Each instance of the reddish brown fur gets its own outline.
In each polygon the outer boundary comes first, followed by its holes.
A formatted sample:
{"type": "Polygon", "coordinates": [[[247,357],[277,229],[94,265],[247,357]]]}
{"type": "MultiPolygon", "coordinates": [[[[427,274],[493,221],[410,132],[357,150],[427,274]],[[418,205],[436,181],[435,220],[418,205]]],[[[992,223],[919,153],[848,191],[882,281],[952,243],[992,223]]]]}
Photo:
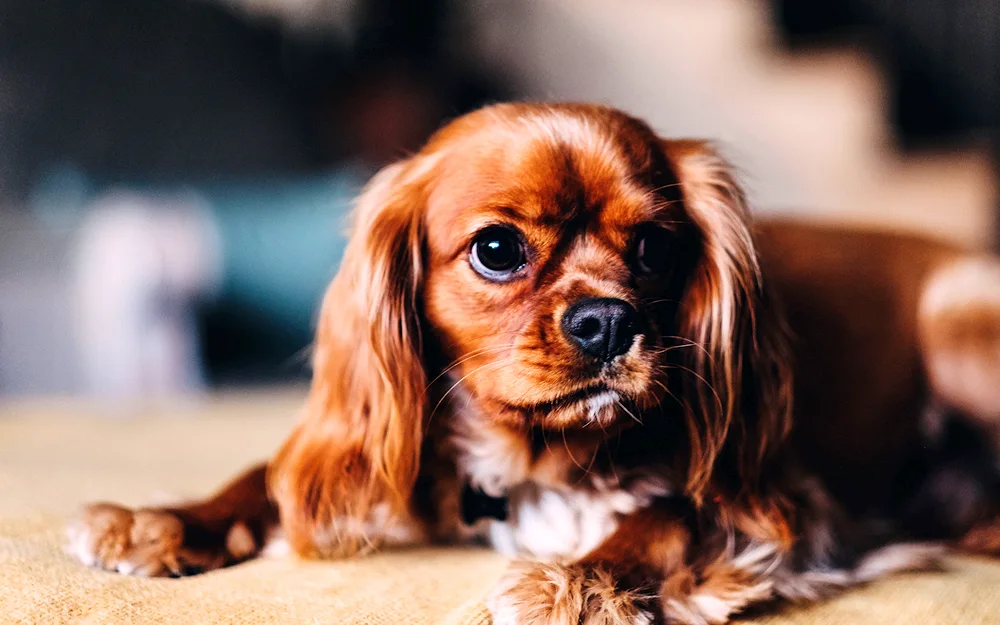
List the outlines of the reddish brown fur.
{"type": "MultiPolygon", "coordinates": [[[[981,409],[983,393],[964,403],[961,387],[927,379],[928,362],[944,373],[982,363],[1000,344],[1000,301],[967,305],[961,293],[922,303],[927,284],[964,253],[923,239],[780,223],[751,226],[743,194],[726,163],[706,142],[661,140],[644,123],[612,109],[583,105],[497,105],[460,118],[439,131],[421,152],[378,173],[358,201],[354,231],[341,268],[325,299],[317,336],[314,380],[301,421],[269,465],[267,480],[285,534],[300,555],[349,555],[383,543],[463,540],[476,532],[459,521],[459,492],[466,482],[498,496],[528,485],[602,504],[609,492],[638,506],[616,514],[615,526],[591,552],[573,561],[519,564],[505,579],[489,603],[498,622],[646,623],[653,615],[676,622],[721,623],[753,602],[812,598],[923,561],[918,557],[879,560],[880,547],[913,536],[954,539],[975,526],[966,547],[995,550],[997,494],[988,491],[990,446],[984,444],[979,465],[952,461],[948,445],[921,416],[934,399],[956,423],[993,423],[981,409]],[[613,297],[632,304],[642,314],[642,338],[599,373],[559,329],[563,312],[584,297],[613,297]],[[500,284],[477,276],[467,260],[475,233],[496,222],[519,229],[529,255],[520,277],[500,284]],[[937,503],[934,484],[954,474],[969,484],[976,499],[963,515],[942,514],[948,533],[909,526],[912,501],[937,503]],[[652,223],[670,233],[674,267],[665,276],[638,276],[632,260],[637,233],[652,223]],[[598,406],[566,399],[598,381],[614,392],[618,406],[598,406]],[[897,516],[900,524],[887,534],[873,534],[864,520],[897,516]]],[[[216,539],[201,566],[222,566],[259,550],[275,519],[259,471],[204,505],[158,511],[153,525],[174,528],[156,560],[172,563],[205,526],[216,539]]],[[[139,515],[107,506],[89,509],[81,526],[101,567],[144,555],[128,536],[139,515]]]]}
{"type": "Polygon", "coordinates": [[[788,320],[795,331],[795,404],[797,443],[807,448],[803,455],[851,507],[868,507],[888,499],[893,478],[919,435],[921,405],[926,402],[928,390],[922,372],[922,356],[916,339],[918,303],[922,286],[931,270],[957,255],[954,248],[919,238],[865,231],[840,230],[785,222],[762,223],[758,227],[759,245],[766,274],[779,291],[788,320]]]}

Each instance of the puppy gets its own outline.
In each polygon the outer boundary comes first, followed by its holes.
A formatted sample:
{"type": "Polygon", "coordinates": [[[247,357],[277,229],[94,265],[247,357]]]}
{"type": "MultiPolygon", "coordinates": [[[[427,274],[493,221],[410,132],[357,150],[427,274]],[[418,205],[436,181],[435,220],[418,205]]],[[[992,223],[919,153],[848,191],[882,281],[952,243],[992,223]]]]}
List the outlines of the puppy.
{"type": "Polygon", "coordinates": [[[994,450],[1000,413],[1000,261],[918,238],[780,223],[751,224],[743,194],[726,162],[706,142],[661,139],[643,122],[611,108],[572,104],[501,104],[461,117],[440,130],[419,153],[378,173],[358,201],[352,239],[322,307],[314,356],[314,378],[302,417],[276,456],[206,501],[170,508],[130,510],[110,504],[89,505],[71,528],[73,552],[86,564],[139,575],[183,575],[252,558],[280,535],[303,557],[346,557],[387,545],[484,541],[517,559],[488,601],[495,623],[723,623],[752,604],[816,599],[894,571],[931,566],[936,544],[987,552],[1000,548],[1000,491],[994,450]]]}

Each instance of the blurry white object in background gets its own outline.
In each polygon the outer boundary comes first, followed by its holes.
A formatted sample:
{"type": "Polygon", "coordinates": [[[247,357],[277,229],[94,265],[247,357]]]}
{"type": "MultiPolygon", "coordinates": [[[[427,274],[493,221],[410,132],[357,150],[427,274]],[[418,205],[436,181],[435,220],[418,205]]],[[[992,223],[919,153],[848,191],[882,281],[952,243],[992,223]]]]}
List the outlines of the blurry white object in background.
{"type": "Polygon", "coordinates": [[[76,313],[74,324],[83,393],[114,396],[154,396],[198,389],[204,385],[198,348],[198,335],[194,315],[196,302],[218,290],[221,279],[221,247],[213,222],[196,197],[154,198],[127,192],[111,192],[96,200],[81,225],[75,251],[72,296],[76,313]]]}

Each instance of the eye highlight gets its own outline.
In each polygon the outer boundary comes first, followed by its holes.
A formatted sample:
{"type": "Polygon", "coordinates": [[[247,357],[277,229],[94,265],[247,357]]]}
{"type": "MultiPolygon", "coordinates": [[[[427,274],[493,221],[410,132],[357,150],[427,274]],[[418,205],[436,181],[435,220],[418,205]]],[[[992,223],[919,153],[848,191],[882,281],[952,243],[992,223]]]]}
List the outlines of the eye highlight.
{"type": "Polygon", "coordinates": [[[674,260],[671,247],[673,237],[670,232],[659,226],[651,225],[640,229],[636,237],[634,265],[641,274],[653,276],[666,274],[671,270],[674,260]]]}
{"type": "Polygon", "coordinates": [[[496,225],[487,227],[477,233],[471,245],[469,258],[471,265],[475,271],[488,280],[499,282],[508,280],[515,276],[526,264],[526,255],[523,239],[518,231],[509,226],[496,225]]]}

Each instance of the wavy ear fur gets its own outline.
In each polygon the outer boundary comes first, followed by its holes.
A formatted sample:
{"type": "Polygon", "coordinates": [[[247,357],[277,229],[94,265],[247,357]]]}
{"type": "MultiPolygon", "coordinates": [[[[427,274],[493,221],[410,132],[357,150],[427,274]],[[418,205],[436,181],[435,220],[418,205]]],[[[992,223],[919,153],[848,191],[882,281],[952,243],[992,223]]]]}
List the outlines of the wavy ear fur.
{"type": "Polygon", "coordinates": [[[302,417],[269,466],[269,487],[281,513],[282,525],[293,547],[299,554],[346,555],[372,546],[392,527],[407,525],[411,492],[417,476],[424,421],[426,376],[422,360],[418,301],[422,282],[422,225],[427,157],[419,157],[389,166],[376,175],[359,198],[354,212],[354,228],[340,269],[324,297],[315,346],[313,382],[302,417]]]}
{"type": "Polygon", "coordinates": [[[703,141],[663,141],[663,149],[679,180],[686,209],[701,238],[700,249],[679,310],[679,334],[702,348],[675,351],[684,361],[680,368],[690,436],[687,491],[698,502],[712,483],[734,497],[740,493],[754,495],[762,473],[787,436],[791,423],[791,372],[784,323],[762,279],[744,195],[733,176],[731,166],[703,141]]]}

